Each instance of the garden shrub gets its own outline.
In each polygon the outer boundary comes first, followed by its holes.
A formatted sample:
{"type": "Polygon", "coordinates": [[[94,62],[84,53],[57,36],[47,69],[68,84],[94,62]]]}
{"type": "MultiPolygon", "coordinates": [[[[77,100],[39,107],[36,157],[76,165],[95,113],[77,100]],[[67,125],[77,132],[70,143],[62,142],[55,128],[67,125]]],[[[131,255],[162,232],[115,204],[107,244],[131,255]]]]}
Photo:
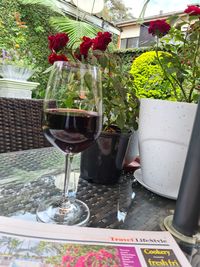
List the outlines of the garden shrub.
{"type": "MultiPolygon", "coordinates": [[[[163,70],[162,69],[158,63],[156,56],[156,52],[154,51],[149,51],[144,53],[143,53],[135,59],[134,60],[132,64],[130,72],[133,76],[134,80],[133,82],[137,92],[137,96],[140,98],[166,99],[175,100],[175,98],[172,87],[171,86],[169,81],[164,78],[163,70]]],[[[162,57],[163,53],[168,53],[166,52],[160,51],[159,50],[158,55],[162,60],[162,57]]]]}

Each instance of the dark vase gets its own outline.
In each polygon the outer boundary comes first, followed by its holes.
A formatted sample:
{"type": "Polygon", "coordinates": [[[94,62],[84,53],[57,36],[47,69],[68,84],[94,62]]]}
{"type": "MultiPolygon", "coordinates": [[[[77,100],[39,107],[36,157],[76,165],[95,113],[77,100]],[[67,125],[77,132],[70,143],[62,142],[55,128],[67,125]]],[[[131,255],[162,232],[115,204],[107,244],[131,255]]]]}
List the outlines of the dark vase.
{"type": "Polygon", "coordinates": [[[129,140],[131,134],[127,133],[128,134],[116,133],[111,133],[103,132],[93,146],[90,147],[86,150],[81,153],[81,158],[80,177],[90,182],[101,184],[114,184],[118,182],[123,168],[123,164],[126,151],[129,140]]]}

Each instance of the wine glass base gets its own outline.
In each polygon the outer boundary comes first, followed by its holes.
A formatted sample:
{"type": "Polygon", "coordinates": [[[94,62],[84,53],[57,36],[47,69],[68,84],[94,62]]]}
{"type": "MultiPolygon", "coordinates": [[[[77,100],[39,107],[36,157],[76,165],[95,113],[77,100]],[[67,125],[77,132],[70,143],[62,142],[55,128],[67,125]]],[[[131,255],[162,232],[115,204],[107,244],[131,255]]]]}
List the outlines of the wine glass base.
{"type": "Polygon", "coordinates": [[[63,203],[62,199],[60,198],[53,198],[53,199],[42,203],[39,206],[36,212],[36,217],[39,222],[57,224],[63,225],[80,226],[85,226],[88,221],[90,216],[90,212],[88,206],[83,202],[77,199],[74,200],[70,202],[63,203]]]}

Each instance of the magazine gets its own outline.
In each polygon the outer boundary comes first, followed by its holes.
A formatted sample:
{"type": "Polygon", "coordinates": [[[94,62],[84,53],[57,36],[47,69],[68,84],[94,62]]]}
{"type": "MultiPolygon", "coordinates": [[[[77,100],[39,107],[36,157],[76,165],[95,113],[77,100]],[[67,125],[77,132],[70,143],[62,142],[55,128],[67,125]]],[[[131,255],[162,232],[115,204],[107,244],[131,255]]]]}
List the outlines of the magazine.
{"type": "Polygon", "coordinates": [[[143,231],[123,230],[101,229],[97,228],[69,226],[53,225],[26,221],[10,218],[0,217],[0,266],[19,267],[87,267],[149,267],[160,266],[164,267],[168,266],[187,267],[191,266],[183,253],[169,232],[155,231],[143,231]]]}

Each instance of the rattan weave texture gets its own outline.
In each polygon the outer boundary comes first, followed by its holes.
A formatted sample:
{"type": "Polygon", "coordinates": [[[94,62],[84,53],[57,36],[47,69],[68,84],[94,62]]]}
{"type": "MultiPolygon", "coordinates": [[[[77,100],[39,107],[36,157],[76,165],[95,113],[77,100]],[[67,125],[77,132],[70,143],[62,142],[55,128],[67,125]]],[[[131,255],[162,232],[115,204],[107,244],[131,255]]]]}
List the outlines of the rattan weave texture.
{"type": "Polygon", "coordinates": [[[46,147],[50,145],[44,136],[41,127],[42,111],[43,101],[41,100],[24,99],[8,98],[0,98],[0,153],[31,149],[36,148],[46,147]]]}

